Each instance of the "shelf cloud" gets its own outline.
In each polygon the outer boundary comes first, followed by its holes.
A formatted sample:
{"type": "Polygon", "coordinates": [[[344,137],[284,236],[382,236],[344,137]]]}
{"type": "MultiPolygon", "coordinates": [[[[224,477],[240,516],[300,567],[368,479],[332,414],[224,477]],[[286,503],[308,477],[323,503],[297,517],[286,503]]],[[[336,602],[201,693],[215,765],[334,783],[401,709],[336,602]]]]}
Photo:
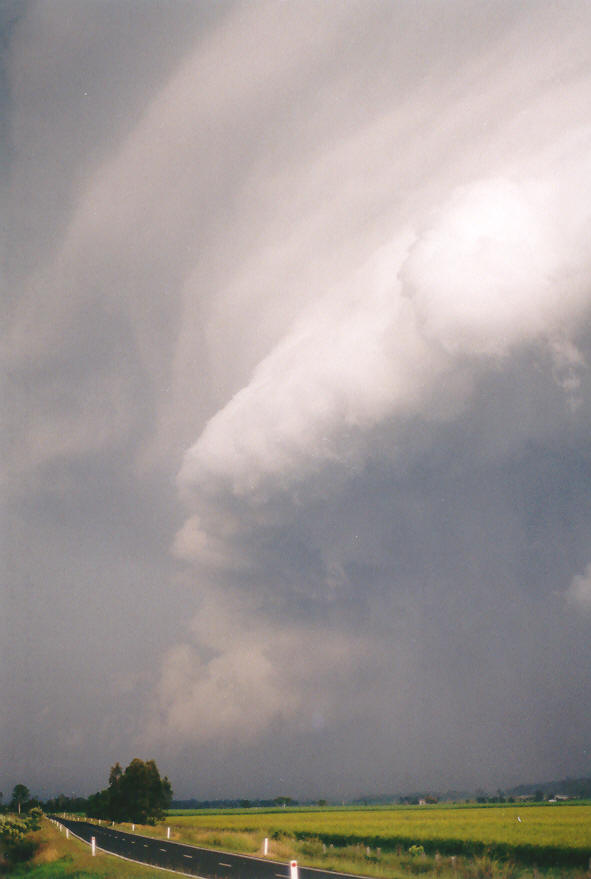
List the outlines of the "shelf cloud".
{"type": "Polygon", "coordinates": [[[3,11],[7,77],[1,91],[10,145],[5,157],[8,204],[5,367],[7,423],[3,485],[6,502],[6,699],[11,708],[2,737],[5,765],[32,789],[97,790],[109,765],[149,751],[170,778],[178,796],[342,796],[427,788],[497,786],[586,772],[589,728],[589,513],[591,401],[591,127],[589,123],[591,8],[585,3],[342,4],[121,2],[116,10],[62,0],[3,11]]]}

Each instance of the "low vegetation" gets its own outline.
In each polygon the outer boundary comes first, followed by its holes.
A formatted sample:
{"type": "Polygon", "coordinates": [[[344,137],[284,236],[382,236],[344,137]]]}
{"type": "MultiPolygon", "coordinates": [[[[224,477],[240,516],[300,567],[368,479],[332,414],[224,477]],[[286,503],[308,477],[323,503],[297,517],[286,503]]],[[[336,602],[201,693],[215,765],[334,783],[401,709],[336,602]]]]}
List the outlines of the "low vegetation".
{"type": "MultiPolygon", "coordinates": [[[[591,855],[591,805],[489,807],[453,808],[442,806],[388,809],[231,811],[183,815],[177,811],[155,828],[144,830],[148,834],[165,836],[170,826],[172,839],[204,847],[261,856],[265,836],[269,840],[268,857],[281,861],[298,860],[300,864],[343,872],[396,879],[422,874],[443,879],[539,879],[543,877],[589,877],[588,866],[591,855]]],[[[131,825],[123,825],[123,829],[131,830],[131,825]]]]}
{"type": "Polygon", "coordinates": [[[35,854],[37,847],[37,843],[32,837],[32,832],[39,830],[42,812],[39,808],[33,808],[29,814],[16,814],[0,815],[0,850],[2,857],[2,862],[12,869],[17,864],[30,860],[35,854]]]}
{"type": "Polygon", "coordinates": [[[264,836],[274,839],[291,838],[298,843],[317,839],[321,844],[341,848],[359,845],[384,852],[406,851],[415,844],[421,844],[428,856],[490,857],[538,866],[586,868],[591,857],[591,805],[564,806],[557,805],[512,805],[460,808],[429,806],[386,809],[335,810],[325,811],[287,810],[183,816],[171,816],[168,822],[179,837],[188,841],[195,838],[196,831],[216,833],[252,833],[259,846],[264,836]]]}
{"type": "Polygon", "coordinates": [[[31,859],[26,862],[14,863],[0,862],[0,875],[14,879],[18,877],[25,879],[171,879],[178,878],[178,874],[135,864],[101,852],[97,857],[92,857],[89,846],[72,837],[66,840],[66,835],[47,820],[43,820],[40,829],[30,833],[29,838],[34,845],[35,850],[31,859]]]}
{"type": "MultiPolygon", "coordinates": [[[[170,815],[156,826],[120,823],[122,829],[152,836],[167,836],[169,826],[174,840],[205,847],[262,856],[265,836],[268,840],[268,858],[284,862],[295,858],[301,865],[383,879],[411,879],[416,876],[426,879],[591,879],[591,805],[561,806],[505,806],[465,809],[433,806],[380,809],[334,810],[227,811],[214,814],[170,815]]],[[[101,853],[93,858],[88,847],[71,836],[69,840],[46,820],[40,830],[29,830],[27,838],[33,843],[33,856],[28,862],[5,859],[4,875],[34,879],[146,879],[175,875],[132,863],[101,853]]]]}
{"type": "MultiPolygon", "coordinates": [[[[567,868],[539,868],[484,856],[474,858],[427,853],[421,842],[407,848],[389,852],[358,844],[339,847],[324,843],[318,838],[298,839],[291,834],[281,832],[270,840],[269,857],[285,862],[295,857],[301,865],[317,866],[325,869],[385,879],[412,879],[417,876],[426,879],[589,879],[587,871],[567,868]]],[[[41,830],[32,833],[37,852],[28,864],[15,864],[3,872],[12,879],[129,879],[165,879],[176,874],[142,866],[101,853],[93,858],[87,845],[72,837],[67,840],[65,834],[47,821],[43,821],[41,830]]],[[[258,832],[213,831],[184,827],[183,839],[212,847],[260,854],[262,841],[258,832]]],[[[166,835],[167,823],[155,827],[137,828],[148,833],[166,835]]],[[[175,826],[174,835],[180,835],[175,826]]]]}

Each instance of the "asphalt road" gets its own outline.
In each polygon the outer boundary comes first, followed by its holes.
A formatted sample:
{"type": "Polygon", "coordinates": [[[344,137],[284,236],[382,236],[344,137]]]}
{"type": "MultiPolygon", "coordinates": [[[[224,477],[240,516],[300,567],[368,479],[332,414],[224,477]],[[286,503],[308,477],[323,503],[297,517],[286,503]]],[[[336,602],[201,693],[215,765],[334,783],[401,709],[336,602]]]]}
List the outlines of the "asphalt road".
{"type": "MultiPolygon", "coordinates": [[[[142,836],[88,822],[52,817],[77,836],[90,844],[91,838],[95,837],[97,849],[150,865],[206,879],[290,879],[290,865],[264,859],[205,849],[161,839],[142,836]]],[[[349,874],[343,874],[311,868],[298,867],[299,879],[350,879],[349,874]]]]}

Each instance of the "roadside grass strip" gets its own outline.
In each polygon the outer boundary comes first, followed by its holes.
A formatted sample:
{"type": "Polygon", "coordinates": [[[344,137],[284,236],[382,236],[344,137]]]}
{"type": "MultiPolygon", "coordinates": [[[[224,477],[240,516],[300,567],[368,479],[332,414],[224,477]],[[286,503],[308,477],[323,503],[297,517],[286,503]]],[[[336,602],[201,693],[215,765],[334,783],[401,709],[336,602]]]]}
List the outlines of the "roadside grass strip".
{"type": "Polygon", "coordinates": [[[92,857],[89,843],[81,839],[70,830],[70,838],[66,839],[66,833],[58,830],[49,820],[44,819],[41,830],[34,835],[39,844],[39,851],[31,863],[19,865],[11,870],[9,874],[10,879],[75,879],[165,879],[172,878],[181,874],[150,865],[122,858],[97,847],[97,857],[92,857]]]}

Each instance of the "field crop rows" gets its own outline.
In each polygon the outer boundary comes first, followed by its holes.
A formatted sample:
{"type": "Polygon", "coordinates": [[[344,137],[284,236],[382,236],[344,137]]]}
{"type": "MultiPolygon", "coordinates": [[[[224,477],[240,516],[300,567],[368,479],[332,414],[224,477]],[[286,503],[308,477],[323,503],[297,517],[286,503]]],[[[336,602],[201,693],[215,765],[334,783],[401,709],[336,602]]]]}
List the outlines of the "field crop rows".
{"type": "Polygon", "coordinates": [[[373,810],[311,811],[286,810],[269,812],[255,811],[238,813],[229,811],[222,814],[180,815],[171,816],[169,822],[181,837],[191,833],[191,829],[238,833],[254,832],[261,837],[279,838],[289,835],[299,840],[314,839],[337,846],[361,844],[389,851],[417,844],[423,845],[428,853],[479,855],[487,853],[495,857],[511,858],[524,862],[586,867],[591,856],[591,805],[565,806],[501,805],[495,808],[464,808],[418,807],[373,810]]]}

